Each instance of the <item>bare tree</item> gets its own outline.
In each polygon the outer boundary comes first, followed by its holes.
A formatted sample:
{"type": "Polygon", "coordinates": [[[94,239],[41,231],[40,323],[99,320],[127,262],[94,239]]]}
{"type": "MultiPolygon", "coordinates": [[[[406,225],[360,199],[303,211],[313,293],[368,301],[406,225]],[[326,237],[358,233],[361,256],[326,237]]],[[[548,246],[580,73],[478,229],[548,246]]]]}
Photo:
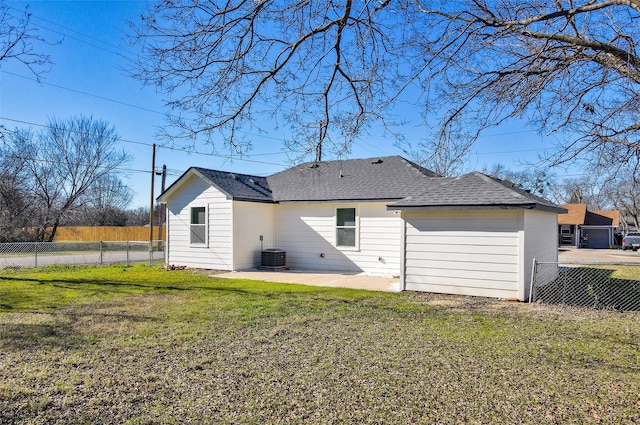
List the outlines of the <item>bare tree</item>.
{"type": "Polygon", "coordinates": [[[611,193],[613,200],[613,206],[621,211],[621,218],[623,230],[625,232],[629,231],[629,225],[628,220],[631,220],[636,229],[640,229],[640,188],[637,182],[630,180],[625,180],[619,182],[611,193]]]}
{"type": "Polygon", "coordinates": [[[127,218],[127,224],[135,226],[143,226],[149,224],[149,216],[150,216],[148,207],[137,207],[137,208],[126,210],[127,218]]]}
{"type": "Polygon", "coordinates": [[[558,149],[547,160],[554,165],[581,159],[593,164],[629,161],[636,172],[639,164],[640,58],[638,53],[640,1],[634,0],[461,0],[434,2],[408,0],[365,2],[249,0],[209,1],[176,0],[157,2],[135,27],[135,39],[145,51],[136,76],[168,92],[174,112],[171,121],[181,136],[214,141],[219,130],[227,147],[243,152],[250,147],[237,130],[256,129],[291,127],[294,135],[287,147],[318,157],[323,145],[337,152],[346,152],[354,139],[365,136],[370,125],[391,123],[386,112],[400,99],[419,106],[439,142],[425,143],[422,158],[464,156],[466,150],[450,145],[461,137],[473,141],[483,130],[511,118],[524,118],[538,131],[559,137],[558,149]],[[439,153],[434,151],[451,148],[451,152],[439,153]]]}
{"type": "Polygon", "coordinates": [[[295,135],[288,141],[291,148],[320,157],[323,144],[341,153],[375,120],[385,121],[383,111],[405,87],[408,81],[425,65],[416,43],[416,30],[398,30],[417,10],[410,1],[391,6],[391,2],[276,1],[237,0],[225,2],[203,1],[180,1],[158,2],[135,27],[135,40],[142,45],[145,54],[135,75],[173,95],[168,103],[176,112],[171,121],[183,136],[194,138],[200,136],[211,142],[217,129],[226,133],[224,140],[231,149],[242,152],[249,147],[237,130],[261,128],[261,120],[269,119],[269,130],[282,126],[290,127],[295,135]]]}
{"type": "Polygon", "coordinates": [[[34,44],[44,43],[50,44],[39,36],[37,30],[31,24],[31,15],[26,7],[23,13],[3,3],[0,3],[0,64],[10,61],[18,61],[28,68],[31,73],[38,79],[43,72],[47,71],[48,67],[51,63],[49,56],[35,50],[34,44]]]}
{"type": "Polygon", "coordinates": [[[454,131],[453,129],[439,136],[434,136],[414,142],[399,141],[396,145],[402,148],[405,153],[415,161],[439,175],[444,177],[458,175],[465,171],[465,166],[474,143],[474,139],[464,132],[459,129],[454,131]]]}
{"type": "Polygon", "coordinates": [[[520,171],[511,171],[502,164],[498,163],[491,166],[483,170],[483,172],[509,182],[523,189],[535,194],[542,196],[548,196],[556,186],[556,176],[547,169],[531,169],[520,171]]]}
{"type": "Polygon", "coordinates": [[[557,134],[559,142],[556,151],[547,159],[552,165],[583,159],[593,166],[630,163],[636,176],[640,159],[638,138],[640,131],[639,109],[640,63],[636,42],[640,39],[640,2],[631,0],[576,1],[540,0],[504,0],[496,2],[472,0],[468,1],[447,2],[446,7],[437,9],[422,7],[423,13],[432,19],[438,35],[444,35],[442,39],[429,38],[424,48],[437,53],[430,62],[430,74],[437,78],[425,77],[437,84],[438,92],[432,107],[445,109],[441,129],[460,121],[477,132],[510,118],[525,118],[541,132],[557,134]]]}
{"type": "Polygon", "coordinates": [[[64,225],[68,225],[72,222],[74,225],[105,226],[123,226],[127,224],[128,218],[126,209],[133,198],[133,192],[122,180],[117,174],[108,174],[97,180],[87,191],[83,197],[82,206],[74,216],[65,218],[64,225]]]}
{"type": "Polygon", "coordinates": [[[66,121],[52,120],[47,128],[38,133],[28,130],[17,130],[9,136],[11,155],[22,162],[29,192],[33,198],[32,219],[37,227],[37,239],[43,241],[53,241],[58,226],[64,217],[88,202],[90,192],[107,177],[118,173],[118,169],[130,159],[124,151],[117,149],[117,135],[114,128],[105,122],[84,117],[79,117],[66,121]]]}
{"type": "MultiPolygon", "coordinates": [[[[35,51],[34,44],[51,44],[39,36],[37,30],[30,24],[31,16],[27,8],[21,12],[7,5],[3,2],[0,2],[0,69],[4,63],[12,61],[17,61],[25,65],[34,76],[39,80],[42,74],[48,71],[51,61],[49,56],[41,52],[35,51]]],[[[6,130],[4,126],[0,124],[0,142],[5,136],[6,130]]]]}
{"type": "Polygon", "coordinates": [[[25,183],[26,179],[24,172],[24,163],[14,156],[4,147],[0,147],[0,242],[4,242],[25,241],[31,238],[28,226],[29,211],[32,204],[30,201],[30,195],[25,183]]]}

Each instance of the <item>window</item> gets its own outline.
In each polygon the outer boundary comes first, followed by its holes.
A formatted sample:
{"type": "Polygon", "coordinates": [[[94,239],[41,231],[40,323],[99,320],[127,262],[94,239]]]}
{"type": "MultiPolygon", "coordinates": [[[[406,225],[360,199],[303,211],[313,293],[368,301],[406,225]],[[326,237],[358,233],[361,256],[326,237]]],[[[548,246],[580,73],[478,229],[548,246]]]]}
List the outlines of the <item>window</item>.
{"type": "Polygon", "coordinates": [[[190,233],[190,243],[193,245],[207,245],[206,215],[206,207],[192,207],[191,210],[190,233]]]}
{"type": "Polygon", "coordinates": [[[356,208],[336,208],[336,246],[341,247],[357,248],[357,219],[356,208]]]}

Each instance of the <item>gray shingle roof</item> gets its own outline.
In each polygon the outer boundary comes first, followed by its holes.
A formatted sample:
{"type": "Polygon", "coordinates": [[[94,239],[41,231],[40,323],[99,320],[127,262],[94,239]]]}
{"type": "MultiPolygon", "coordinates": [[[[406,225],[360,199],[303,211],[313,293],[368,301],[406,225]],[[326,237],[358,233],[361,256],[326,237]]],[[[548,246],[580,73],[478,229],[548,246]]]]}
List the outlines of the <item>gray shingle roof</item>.
{"type": "Polygon", "coordinates": [[[272,202],[271,192],[268,186],[266,178],[244,174],[234,173],[197,167],[190,168],[201,176],[205,181],[219,189],[229,197],[233,199],[239,200],[263,202],[272,202]]]}
{"type": "Polygon", "coordinates": [[[187,174],[194,173],[225,194],[230,199],[257,202],[282,202],[367,201],[390,201],[389,209],[453,209],[537,208],[564,213],[566,210],[538,196],[532,194],[499,179],[476,172],[453,178],[438,177],[432,172],[399,156],[306,163],[266,177],[262,177],[196,167],[191,168],[158,198],[162,200],[177,187],[177,183],[187,174]]]}
{"type": "Polygon", "coordinates": [[[310,162],[282,171],[266,178],[272,191],[274,201],[281,202],[313,201],[362,200],[389,200],[400,199],[424,192],[430,185],[434,173],[399,156],[388,157],[329,161],[316,163],[310,162]]]}
{"type": "Polygon", "coordinates": [[[541,197],[532,194],[505,181],[477,172],[473,172],[454,178],[437,178],[431,188],[417,196],[412,196],[390,205],[389,209],[449,209],[453,208],[470,209],[517,208],[536,208],[558,212],[565,212],[566,210],[541,197]]]}

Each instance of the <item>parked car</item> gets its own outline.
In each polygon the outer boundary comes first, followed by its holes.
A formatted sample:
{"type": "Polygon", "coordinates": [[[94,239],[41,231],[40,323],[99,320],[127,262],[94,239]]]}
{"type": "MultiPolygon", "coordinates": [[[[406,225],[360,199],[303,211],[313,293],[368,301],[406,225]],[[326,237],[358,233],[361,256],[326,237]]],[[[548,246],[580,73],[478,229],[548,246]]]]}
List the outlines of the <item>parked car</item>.
{"type": "Polygon", "coordinates": [[[624,250],[631,249],[635,251],[640,248],[640,232],[628,232],[622,240],[622,249],[624,250]]]}

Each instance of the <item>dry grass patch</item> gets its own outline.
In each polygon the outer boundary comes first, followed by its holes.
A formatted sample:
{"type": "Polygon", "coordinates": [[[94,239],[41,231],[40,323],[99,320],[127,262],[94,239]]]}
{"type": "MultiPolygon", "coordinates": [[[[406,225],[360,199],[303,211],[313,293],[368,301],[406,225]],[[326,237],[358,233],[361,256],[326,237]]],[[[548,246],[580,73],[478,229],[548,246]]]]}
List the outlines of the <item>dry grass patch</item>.
{"type": "Polygon", "coordinates": [[[0,278],[0,378],[0,423],[26,424],[77,423],[137,424],[150,423],[346,424],[377,423],[417,424],[446,423],[639,423],[640,401],[637,384],[640,378],[640,316],[636,313],[594,312],[578,309],[561,309],[482,299],[409,293],[396,294],[207,278],[198,274],[139,267],[123,271],[115,267],[14,273],[11,280],[0,278]],[[67,291],[59,281],[76,282],[74,297],[53,297],[59,304],[15,308],[1,300],[5,293],[13,294],[16,306],[26,305],[15,297],[18,281],[25,291],[67,291]],[[95,289],[101,279],[108,283],[102,292],[95,289]],[[87,292],[82,295],[82,279],[87,281],[87,292]]]}

